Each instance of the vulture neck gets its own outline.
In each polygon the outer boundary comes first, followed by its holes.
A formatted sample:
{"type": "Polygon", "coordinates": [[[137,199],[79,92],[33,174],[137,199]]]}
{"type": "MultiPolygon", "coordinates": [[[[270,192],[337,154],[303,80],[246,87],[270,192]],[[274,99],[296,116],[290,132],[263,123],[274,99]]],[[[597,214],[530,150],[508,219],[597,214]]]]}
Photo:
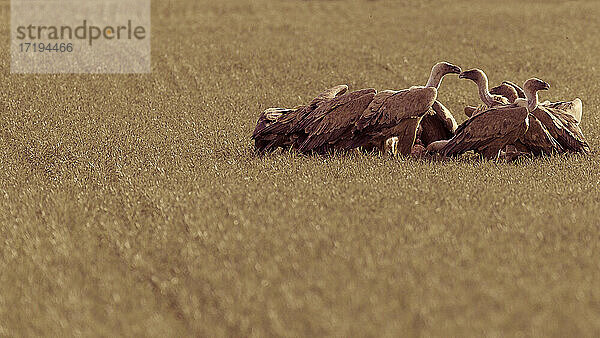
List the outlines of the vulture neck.
{"type": "Polygon", "coordinates": [[[480,99],[488,106],[492,107],[495,103],[495,102],[489,92],[488,81],[487,77],[484,75],[478,79],[477,84],[478,86],[480,99]]]}
{"type": "Polygon", "coordinates": [[[530,88],[525,88],[524,92],[527,100],[527,107],[530,112],[536,109],[538,104],[538,95],[537,90],[529,89],[530,88]]]}
{"type": "Polygon", "coordinates": [[[426,85],[426,87],[433,87],[437,89],[439,89],[439,87],[441,83],[443,78],[446,74],[443,71],[436,67],[434,67],[431,72],[430,76],[426,85]]]}

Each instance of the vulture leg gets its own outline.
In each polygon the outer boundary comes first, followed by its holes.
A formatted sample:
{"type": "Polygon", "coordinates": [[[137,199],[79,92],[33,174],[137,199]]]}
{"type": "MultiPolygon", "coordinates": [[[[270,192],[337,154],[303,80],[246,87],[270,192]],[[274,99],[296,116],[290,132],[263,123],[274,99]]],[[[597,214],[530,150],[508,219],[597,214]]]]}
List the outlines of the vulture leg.
{"type": "Polygon", "coordinates": [[[529,154],[528,152],[524,151],[520,151],[517,146],[513,145],[507,145],[504,150],[501,157],[507,161],[508,162],[512,162],[519,158],[520,157],[529,154]]]}
{"type": "Polygon", "coordinates": [[[385,148],[384,153],[388,153],[394,156],[396,156],[398,151],[398,137],[394,137],[387,139],[385,142],[385,148]]]}
{"type": "Polygon", "coordinates": [[[423,145],[419,144],[415,144],[412,149],[411,152],[411,156],[414,157],[419,158],[423,157],[426,153],[426,149],[423,145]]]}

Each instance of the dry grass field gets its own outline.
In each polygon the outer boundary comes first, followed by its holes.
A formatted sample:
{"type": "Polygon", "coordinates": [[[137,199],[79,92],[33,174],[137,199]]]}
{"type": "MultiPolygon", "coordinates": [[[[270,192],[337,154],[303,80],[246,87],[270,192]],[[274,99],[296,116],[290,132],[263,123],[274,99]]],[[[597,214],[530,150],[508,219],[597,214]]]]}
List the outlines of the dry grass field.
{"type": "MultiPolygon", "coordinates": [[[[152,2],[152,74],[143,75],[10,75],[9,48],[2,49],[0,104],[0,336],[66,335],[137,336],[599,336],[600,332],[600,87],[599,83],[600,1],[418,1],[181,0],[152,2]],[[293,106],[306,102],[321,90],[340,83],[356,88],[399,89],[425,83],[432,64],[441,60],[486,70],[492,84],[508,79],[521,83],[530,76],[541,77],[553,86],[540,98],[554,100],[580,98],[585,102],[582,128],[594,152],[591,156],[559,156],[507,164],[465,158],[443,163],[354,153],[323,158],[284,152],[260,158],[253,155],[250,136],[260,110],[274,106],[293,106]]],[[[479,102],[474,83],[448,75],[439,96],[461,123],[463,106],[479,102]]],[[[6,37],[9,33],[8,2],[2,2],[4,16],[0,28],[6,37]]]]}

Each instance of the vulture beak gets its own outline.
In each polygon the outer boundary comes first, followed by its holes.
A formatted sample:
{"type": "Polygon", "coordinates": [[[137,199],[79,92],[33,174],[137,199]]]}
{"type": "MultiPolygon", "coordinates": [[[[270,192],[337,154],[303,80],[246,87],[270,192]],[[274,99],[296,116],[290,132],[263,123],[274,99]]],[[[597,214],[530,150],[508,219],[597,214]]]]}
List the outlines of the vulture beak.
{"type": "Polygon", "coordinates": [[[453,66],[452,69],[451,73],[459,74],[463,71],[462,70],[461,68],[457,66],[453,66]]]}
{"type": "Polygon", "coordinates": [[[546,82],[545,83],[544,81],[542,90],[548,90],[550,89],[550,85],[546,82]]]}
{"type": "Polygon", "coordinates": [[[466,77],[464,73],[465,72],[460,72],[459,75],[459,79],[465,79],[466,77]]]}

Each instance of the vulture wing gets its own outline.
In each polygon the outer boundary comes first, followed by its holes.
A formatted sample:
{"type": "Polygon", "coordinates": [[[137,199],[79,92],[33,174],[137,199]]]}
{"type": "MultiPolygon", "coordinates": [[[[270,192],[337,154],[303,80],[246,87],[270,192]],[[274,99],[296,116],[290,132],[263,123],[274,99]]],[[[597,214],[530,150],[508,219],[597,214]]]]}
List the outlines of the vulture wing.
{"type": "Polygon", "coordinates": [[[346,85],[337,85],[322,92],[314,99],[313,100],[309,105],[315,104],[315,105],[319,103],[324,101],[328,101],[338,96],[345,94],[348,90],[348,86],[346,85]]]}
{"type": "Polygon", "coordinates": [[[278,123],[279,120],[285,118],[290,114],[294,114],[298,110],[304,108],[302,107],[293,109],[281,108],[269,108],[262,112],[258,120],[254,131],[251,138],[255,140],[255,149],[260,153],[262,153],[276,149],[280,145],[277,141],[280,135],[267,132],[265,131],[272,125],[278,123]]]}
{"type": "Polygon", "coordinates": [[[394,127],[404,119],[409,118],[423,117],[432,106],[437,95],[437,89],[430,87],[415,87],[410,89],[394,92],[388,91],[384,92],[382,104],[377,104],[374,99],[374,105],[369,107],[358,121],[355,130],[358,132],[381,132],[388,131],[394,127]]]}
{"type": "Polygon", "coordinates": [[[364,90],[348,94],[331,101],[330,104],[325,105],[321,108],[327,107],[329,110],[320,109],[315,110],[314,122],[308,125],[305,130],[308,136],[298,149],[300,152],[309,152],[314,151],[318,153],[324,153],[331,149],[335,149],[337,144],[345,144],[352,136],[352,129],[356,121],[373,100],[375,94],[375,90],[364,90]]]}
{"type": "Polygon", "coordinates": [[[376,95],[373,101],[360,117],[352,131],[353,135],[353,142],[352,147],[364,146],[382,143],[388,138],[394,136],[399,136],[398,150],[404,155],[409,155],[414,143],[418,126],[423,116],[426,114],[433,104],[437,95],[437,89],[430,87],[414,87],[409,89],[395,92],[391,91],[382,92],[376,95]]]}
{"type": "Polygon", "coordinates": [[[573,116],[565,113],[559,109],[548,107],[543,105],[539,105],[532,113],[544,126],[548,131],[560,144],[566,151],[574,152],[589,153],[590,149],[588,144],[581,130],[573,116]]]}
{"type": "Polygon", "coordinates": [[[510,81],[503,81],[503,83],[512,87],[516,90],[519,99],[520,98],[526,98],[525,94],[522,88],[516,84],[510,81]]]}
{"type": "Polygon", "coordinates": [[[541,104],[543,106],[556,109],[557,111],[561,111],[565,114],[570,115],[574,118],[576,124],[579,125],[581,121],[582,115],[582,101],[577,97],[574,101],[569,101],[551,102],[547,101],[541,104]]]}
{"type": "Polygon", "coordinates": [[[453,137],[458,125],[451,113],[446,107],[436,100],[432,106],[432,109],[422,118],[420,126],[420,139],[424,146],[426,146],[433,142],[441,140],[448,140],[453,137]]]}
{"type": "Polygon", "coordinates": [[[545,154],[550,154],[554,152],[563,153],[563,148],[550,134],[538,119],[533,115],[529,113],[529,127],[524,135],[517,142],[517,148],[522,151],[531,153],[538,156],[545,154]]]}
{"type": "Polygon", "coordinates": [[[304,132],[308,134],[310,133],[308,129],[332,111],[338,107],[346,104],[364,95],[368,94],[375,93],[375,89],[370,88],[356,91],[338,96],[333,99],[321,103],[316,109],[312,110],[301,119],[291,130],[291,132],[304,132]]]}
{"type": "Polygon", "coordinates": [[[522,107],[500,107],[489,109],[483,113],[477,115],[466,121],[456,130],[456,134],[441,151],[444,156],[455,156],[471,150],[481,154],[487,158],[493,158],[497,156],[498,152],[508,144],[512,144],[525,134],[528,127],[528,113],[526,108],[522,107]]]}
{"type": "Polygon", "coordinates": [[[254,131],[251,138],[256,138],[263,134],[265,128],[275,123],[280,119],[288,114],[292,113],[299,109],[304,107],[293,108],[295,109],[281,108],[269,108],[262,112],[259,117],[254,131]]]}
{"type": "Polygon", "coordinates": [[[338,85],[322,92],[307,105],[300,108],[283,116],[273,123],[261,129],[258,134],[254,135],[255,140],[265,138],[271,139],[271,144],[270,148],[274,149],[291,145],[292,138],[290,135],[294,132],[293,128],[297,124],[311,112],[316,109],[321,105],[344,93],[349,89],[346,85],[338,85]]]}

